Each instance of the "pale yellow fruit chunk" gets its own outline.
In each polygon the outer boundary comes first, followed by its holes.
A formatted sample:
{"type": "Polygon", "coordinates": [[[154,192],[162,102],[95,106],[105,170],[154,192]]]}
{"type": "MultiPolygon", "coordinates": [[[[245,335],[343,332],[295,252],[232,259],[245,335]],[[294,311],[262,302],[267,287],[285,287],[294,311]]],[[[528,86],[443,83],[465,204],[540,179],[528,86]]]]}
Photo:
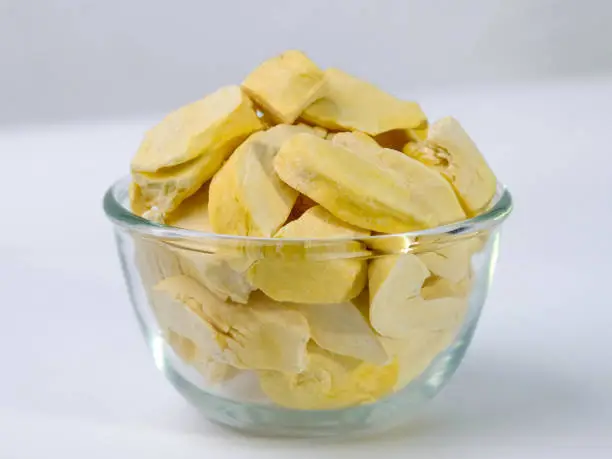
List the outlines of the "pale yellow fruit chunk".
{"type": "MultiPolygon", "coordinates": [[[[190,240],[173,249],[177,256],[182,273],[186,274],[198,281],[221,299],[225,300],[229,299],[239,303],[246,303],[253,288],[247,280],[244,270],[233,269],[231,257],[227,257],[220,253],[208,253],[205,244],[199,244],[197,240],[190,240]]],[[[204,187],[187,199],[173,212],[167,216],[166,223],[170,225],[192,230],[209,233],[213,233],[208,212],[208,187],[204,187]]]]}
{"type": "Polygon", "coordinates": [[[474,215],[485,209],[496,193],[496,177],[475,144],[461,126],[458,121],[451,117],[445,117],[431,125],[425,142],[408,143],[404,148],[405,153],[440,172],[452,185],[468,215],[474,215]]]}
{"type": "Polygon", "coordinates": [[[450,185],[436,172],[397,151],[386,149],[350,149],[335,145],[333,141],[324,140],[308,134],[300,134],[293,137],[282,146],[274,161],[275,170],[283,181],[320,204],[339,219],[359,227],[386,233],[396,233],[432,227],[462,219],[465,215],[450,185]]]}
{"type": "Polygon", "coordinates": [[[239,303],[246,304],[254,288],[248,281],[246,277],[246,273],[234,268],[231,261],[218,254],[210,254],[193,251],[183,250],[179,252],[179,262],[183,273],[195,279],[208,289],[220,299],[224,301],[229,300],[239,303]]]}
{"type": "Polygon", "coordinates": [[[150,239],[143,238],[138,235],[134,237],[134,259],[143,285],[145,290],[149,290],[160,281],[165,278],[177,275],[182,273],[179,259],[174,251],[166,244],[162,242],[150,239]]]}
{"type": "Polygon", "coordinates": [[[254,110],[251,102],[238,86],[225,86],[200,100],[180,108],[166,116],[162,121],[147,132],[143,141],[132,162],[132,172],[153,172],[179,165],[201,156],[208,156],[206,166],[210,171],[209,178],[215,172],[229,152],[220,147],[235,139],[242,139],[254,131],[261,129],[261,123],[254,110]]]}
{"type": "Polygon", "coordinates": [[[417,249],[424,250],[417,255],[425,264],[432,274],[449,280],[456,283],[469,276],[471,269],[472,256],[483,248],[483,242],[480,236],[473,235],[468,238],[450,242],[435,237],[423,236],[418,238],[417,249]],[[440,248],[433,247],[440,242],[444,245],[440,248]]]}
{"type": "Polygon", "coordinates": [[[397,339],[381,337],[380,339],[387,353],[396,360],[399,368],[398,378],[394,389],[399,390],[403,388],[409,383],[422,374],[432,362],[434,358],[442,352],[447,346],[451,344],[455,334],[455,330],[424,331],[415,330],[407,337],[403,339],[397,339]]]}
{"type": "Polygon", "coordinates": [[[303,372],[296,374],[291,374],[274,371],[265,371],[259,372],[261,387],[268,397],[281,406],[295,409],[312,410],[334,409],[373,402],[390,393],[397,381],[398,373],[398,365],[394,362],[384,366],[378,366],[355,359],[326,351],[311,342],[308,347],[308,366],[303,372]]]}
{"type": "Polygon", "coordinates": [[[391,338],[407,338],[415,330],[431,330],[450,329],[461,323],[465,309],[465,300],[457,298],[441,298],[426,300],[421,295],[421,289],[429,273],[426,267],[414,254],[390,255],[373,260],[369,267],[370,315],[370,321],[375,330],[382,335],[391,338]]]}
{"type": "Polygon", "coordinates": [[[169,328],[166,334],[166,340],[168,344],[183,362],[190,365],[198,371],[209,382],[216,383],[228,380],[236,374],[237,370],[233,367],[224,363],[218,362],[205,352],[202,352],[196,345],[194,341],[177,333],[169,328]]]}
{"type": "MultiPolygon", "coordinates": [[[[180,348],[176,335],[169,344],[174,348],[178,348],[179,357],[193,360],[197,351],[200,360],[213,360],[223,363],[223,351],[217,341],[218,332],[202,313],[200,305],[194,300],[187,298],[180,299],[161,291],[157,285],[153,291],[155,300],[151,304],[159,326],[166,336],[174,334],[180,336],[183,342],[180,348]],[[191,351],[185,346],[188,342],[184,340],[189,340],[194,347],[191,351]]],[[[160,285],[177,277],[170,277],[158,284],[160,285]]]]}
{"type": "MultiPolygon", "coordinates": [[[[149,147],[139,150],[132,165],[132,174],[134,182],[139,186],[144,207],[152,211],[147,217],[163,222],[166,214],[176,209],[181,202],[194,193],[215,174],[225,160],[247,136],[263,127],[250,102],[242,93],[238,87],[229,87],[219,91],[223,94],[231,93],[227,96],[237,98],[239,105],[229,116],[218,123],[214,123],[200,135],[193,134],[195,139],[191,143],[184,139],[185,131],[191,129],[194,122],[187,122],[187,127],[181,129],[180,124],[167,126],[162,122],[158,127],[164,134],[159,134],[159,139],[154,135],[149,147]],[[180,156],[180,159],[162,161],[166,151],[169,158],[177,158],[176,151],[181,151],[193,143],[199,146],[195,149],[189,149],[190,153],[180,156]],[[147,162],[149,155],[153,158],[147,162]]],[[[208,115],[201,115],[207,119],[208,115]]],[[[148,144],[146,138],[144,144],[148,144]]]]}
{"type": "Polygon", "coordinates": [[[327,92],[325,96],[312,104],[300,116],[309,123],[336,130],[358,130],[371,135],[375,135],[396,129],[413,129],[421,127],[427,120],[418,103],[399,100],[369,83],[358,79],[338,69],[331,68],[324,71],[327,88],[327,92]]]}
{"type": "Polygon", "coordinates": [[[354,152],[374,155],[378,154],[381,148],[379,144],[372,137],[362,132],[357,131],[353,132],[344,132],[336,133],[329,137],[329,139],[334,145],[348,149],[354,152]]]}
{"type": "Polygon", "coordinates": [[[319,126],[311,126],[305,123],[297,123],[297,126],[306,127],[310,129],[312,133],[318,137],[322,138],[326,138],[328,135],[328,131],[325,129],[319,126]]]}
{"type": "MultiPolygon", "coordinates": [[[[315,304],[320,303],[340,303],[350,300],[358,295],[365,286],[367,269],[365,260],[357,257],[361,251],[363,255],[368,254],[357,241],[344,244],[347,253],[355,252],[354,258],[340,258],[340,254],[330,254],[330,259],[309,260],[294,247],[288,246],[282,249],[282,253],[256,261],[248,272],[248,278],[252,285],[261,290],[270,297],[278,301],[315,304]]],[[[300,218],[281,228],[275,236],[279,238],[322,238],[367,236],[370,232],[344,224],[318,205],[306,211],[300,218]]]]}
{"type": "Polygon", "coordinates": [[[278,122],[290,124],[294,122],[303,110],[313,102],[325,94],[325,84],[323,72],[302,52],[295,50],[291,50],[283,53],[262,63],[243,81],[242,86],[249,96],[278,122]]]}
{"type": "Polygon", "coordinates": [[[208,187],[204,186],[188,198],[183,201],[178,208],[166,216],[165,223],[168,225],[191,230],[209,233],[212,232],[208,210],[208,187]]]}
{"type": "Polygon", "coordinates": [[[471,242],[468,240],[453,243],[447,246],[434,251],[421,253],[417,255],[431,273],[440,277],[446,278],[452,282],[458,282],[465,278],[469,275],[471,264],[471,242]]]}
{"type": "Polygon", "coordinates": [[[257,133],[252,136],[238,148],[213,179],[210,186],[209,210],[212,228],[217,233],[247,236],[270,237],[283,225],[288,218],[299,193],[281,181],[274,170],[273,161],[282,144],[298,133],[313,133],[312,128],[304,126],[278,125],[266,131],[257,133]]]}
{"type": "Polygon", "coordinates": [[[469,276],[466,277],[457,282],[453,282],[446,278],[434,276],[427,279],[425,282],[421,291],[421,295],[425,300],[449,297],[462,298],[467,299],[470,294],[470,291],[472,287],[473,279],[469,276]]]}
{"type": "MultiPolygon", "coordinates": [[[[157,172],[150,173],[146,172],[132,172],[133,181],[139,185],[143,204],[150,214],[155,216],[154,221],[164,222],[166,215],[174,210],[187,198],[196,192],[205,182],[209,180],[221,166],[224,159],[241,143],[244,138],[234,138],[219,147],[214,156],[202,155],[186,163],[174,167],[163,169],[157,172]]],[[[153,219],[146,214],[142,214],[146,218],[153,219]]]]}
{"type": "MultiPolygon", "coordinates": [[[[299,312],[271,300],[260,294],[253,294],[247,306],[229,302],[223,302],[196,281],[186,276],[175,276],[164,280],[156,286],[156,291],[190,307],[201,318],[208,323],[213,331],[212,340],[220,351],[214,355],[216,360],[224,362],[241,369],[267,369],[288,372],[299,372],[305,368],[307,362],[306,345],[310,337],[307,321],[299,312]]],[[[177,330],[182,335],[193,338],[177,330]]]]}
{"type": "Polygon", "coordinates": [[[131,182],[129,186],[130,209],[135,215],[142,216],[147,210],[142,194],[140,187],[134,182],[131,182]]]}
{"type": "Polygon", "coordinates": [[[351,357],[378,365],[385,365],[388,361],[388,357],[378,338],[356,305],[351,302],[345,302],[336,304],[318,304],[298,305],[294,307],[303,314],[307,319],[313,340],[322,348],[338,354],[351,357]]]}

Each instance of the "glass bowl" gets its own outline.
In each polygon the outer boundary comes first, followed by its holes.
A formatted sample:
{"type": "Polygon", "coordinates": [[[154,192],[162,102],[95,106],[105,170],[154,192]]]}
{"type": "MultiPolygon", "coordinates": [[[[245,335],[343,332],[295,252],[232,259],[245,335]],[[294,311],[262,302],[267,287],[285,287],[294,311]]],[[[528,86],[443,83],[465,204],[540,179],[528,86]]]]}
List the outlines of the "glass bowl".
{"type": "Polygon", "coordinates": [[[210,234],[157,224],[136,216],[129,209],[129,177],[116,182],[104,196],[104,210],[114,225],[117,245],[128,292],[141,328],[158,368],[184,397],[212,421],[257,434],[303,436],[374,432],[391,428],[409,419],[449,381],[462,359],[471,340],[491,281],[499,249],[500,225],[512,210],[511,194],[501,184],[489,208],[478,217],[441,227],[403,234],[331,239],[271,239],[210,234]]]}

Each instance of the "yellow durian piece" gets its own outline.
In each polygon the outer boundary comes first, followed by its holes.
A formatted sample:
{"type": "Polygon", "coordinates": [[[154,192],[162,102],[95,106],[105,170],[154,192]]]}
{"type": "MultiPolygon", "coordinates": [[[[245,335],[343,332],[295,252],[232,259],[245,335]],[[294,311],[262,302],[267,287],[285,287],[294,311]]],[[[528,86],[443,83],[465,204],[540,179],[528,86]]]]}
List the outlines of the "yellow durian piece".
{"type": "Polygon", "coordinates": [[[135,182],[131,182],[128,190],[130,202],[130,209],[135,215],[142,216],[147,210],[142,193],[141,189],[135,182]]]}
{"type": "MultiPolygon", "coordinates": [[[[183,243],[173,249],[178,258],[181,271],[199,282],[222,300],[230,299],[239,303],[246,303],[253,288],[247,280],[244,270],[236,269],[233,263],[232,257],[223,253],[208,253],[206,247],[199,243],[196,238],[183,243]]],[[[184,201],[175,211],[168,215],[166,220],[167,224],[178,227],[208,233],[213,233],[208,212],[208,187],[203,187],[196,193],[184,201]]]]}
{"type": "Polygon", "coordinates": [[[203,375],[206,381],[212,383],[217,383],[228,380],[236,374],[237,370],[233,367],[224,363],[215,361],[212,357],[198,348],[193,340],[183,336],[169,328],[166,333],[166,341],[173,350],[182,361],[196,369],[199,373],[203,375]]]}
{"type": "Polygon", "coordinates": [[[467,299],[469,297],[473,283],[473,279],[469,276],[466,277],[457,282],[454,282],[446,278],[436,276],[432,276],[426,280],[421,291],[421,295],[425,300],[449,297],[462,298],[467,299]]]}
{"type": "Polygon", "coordinates": [[[387,233],[396,233],[427,228],[462,219],[465,215],[450,185],[436,172],[397,151],[386,149],[350,149],[335,145],[333,141],[325,140],[309,134],[298,134],[283,144],[274,161],[274,168],[283,181],[320,204],[341,220],[362,228],[387,233]]]}
{"type": "Polygon", "coordinates": [[[416,330],[411,332],[410,335],[403,339],[397,339],[382,337],[380,339],[386,351],[391,357],[395,359],[399,369],[397,382],[394,388],[396,391],[402,389],[409,383],[422,374],[432,362],[434,358],[442,352],[452,341],[455,336],[455,330],[450,330],[428,331],[416,330]]]}
{"type": "Polygon", "coordinates": [[[445,177],[453,187],[467,214],[473,216],[485,209],[495,195],[497,182],[494,174],[475,144],[459,123],[458,121],[451,117],[445,117],[430,125],[426,141],[408,143],[404,148],[404,153],[418,160],[437,171],[445,177]]]}
{"type": "Polygon", "coordinates": [[[287,140],[299,133],[312,133],[313,129],[307,126],[278,125],[268,130],[254,134],[238,148],[213,179],[210,185],[209,207],[211,226],[216,233],[249,236],[270,237],[283,225],[288,218],[299,193],[281,181],[274,170],[273,161],[278,151],[287,140]]]}
{"type": "Polygon", "coordinates": [[[295,305],[294,307],[304,315],[308,322],[312,338],[321,348],[342,355],[351,357],[378,365],[385,365],[389,359],[378,337],[369,325],[368,320],[354,303],[349,301],[335,304],[311,304],[295,305]]]}
{"type": "Polygon", "coordinates": [[[448,329],[458,326],[463,318],[467,301],[460,298],[448,297],[425,300],[421,295],[421,289],[425,281],[429,276],[429,272],[423,263],[412,253],[402,255],[389,255],[373,260],[369,267],[370,321],[374,329],[381,335],[392,338],[406,338],[415,330],[433,330],[448,329]]]}
{"type": "Polygon", "coordinates": [[[277,122],[290,124],[294,122],[303,110],[313,102],[325,94],[324,73],[303,53],[296,50],[289,50],[260,64],[242,83],[243,88],[255,102],[259,105],[277,122]]]}
{"type": "Polygon", "coordinates": [[[400,100],[381,90],[375,86],[335,68],[325,69],[326,94],[303,111],[301,117],[309,123],[318,125],[328,129],[339,130],[357,130],[372,135],[376,135],[396,129],[414,129],[419,128],[427,122],[426,117],[417,103],[400,100]]]}
{"type": "Polygon", "coordinates": [[[225,86],[202,99],[182,107],[167,115],[162,121],[147,132],[131,164],[132,172],[155,172],[182,164],[201,156],[210,157],[206,163],[212,175],[228,154],[221,146],[231,143],[231,139],[241,139],[262,127],[249,99],[238,86],[225,86]]]}
{"type": "MultiPolygon", "coordinates": [[[[350,241],[345,245],[347,253],[356,252],[353,258],[342,258],[337,254],[331,254],[329,260],[323,259],[311,260],[305,259],[290,246],[281,249],[279,254],[256,261],[248,272],[248,278],[252,285],[261,290],[270,297],[278,301],[315,304],[320,303],[339,303],[350,300],[355,297],[362,291],[366,281],[366,260],[357,257],[358,253],[367,254],[360,243],[350,241]]],[[[367,236],[369,232],[349,225],[337,219],[320,206],[315,206],[307,211],[299,218],[282,227],[274,236],[278,238],[322,238],[367,236]]]]}
{"type": "MultiPolygon", "coordinates": [[[[298,372],[303,370],[307,365],[306,345],[310,337],[307,321],[299,312],[271,300],[260,293],[253,293],[248,305],[244,305],[222,301],[195,280],[187,276],[176,276],[165,279],[156,286],[156,292],[189,307],[201,319],[208,324],[213,332],[212,338],[217,350],[214,355],[215,359],[242,369],[267,369],[288,372],[298,372]]],[[[193,340],[190,336],[178,330],[176,331],[193,340]]],[[[189,324],[185,324],[184,329],[189,329],[189,324]]]]}
{"type": "Polygon", "coordinates": [[[458,282],[465,278],[469,275],[471,267],[471,251],[472,245],[470,240],[455,242],[434,251],[429,251],[421,253],[417,255],[431,273],[437,276],[445,278],[453,282],[458,282]]]}
{"type": "Polygon", "coordinates": [[[397,382],[398,366],[395,362],[383,366],[379,366],[329,352],[312,343],[308,347],[308,367],[303,371],[296,374],[284,373],[276,371],[259,371],[261,387],[265,394],[276,403],[287,408],[306,410],[316,410],[335,409],[373,402],[390,393],[397,382]]]}
{"type": "Polygon", "coordinates": [[[139,187],[144,207],[151,212],[144,217],[163,222],[166,214],[176,209],[181,202],[194,193],[215,174],[225,160],[248,135],[263,128],[253,109],[250,100],[236,87],[227,87],[214,93],[216,104],[212,107],[206,98],[189,106],[186,116],[189,120],[185,127],[181,127],[182,116],[172,117],[170,122],[163,121],[151,131],[157,134],[148,134],[132,164],[132,179],[139,187]],[[218,122],[198,124],[198,116],[208,121],[211,115],[200,112],[204,110],[215,110],[217,104],[224,108],[224,103],[216,100],[225,95],[235,108],[227,114],[226,109],[218,122]]]}

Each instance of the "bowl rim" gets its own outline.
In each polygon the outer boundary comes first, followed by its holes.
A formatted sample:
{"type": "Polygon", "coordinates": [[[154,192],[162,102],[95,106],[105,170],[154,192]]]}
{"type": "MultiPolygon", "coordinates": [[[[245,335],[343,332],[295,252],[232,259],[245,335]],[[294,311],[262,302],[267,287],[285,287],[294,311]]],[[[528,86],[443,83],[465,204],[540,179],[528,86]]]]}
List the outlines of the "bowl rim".
{"type": "Polygon", "coordinates": [[[107,190],[103,199],[103,208],[108,218],[117,226],[143,234],[166,239],[190,239],[261,243],[302,243],[312,241],[319,243],[329,242],[333,243],[355,241],[369,242],[382,241],[398,238],[407,238],[414,239],[422,237],[455,237],[462,235],[492,230],[498,226],[509,216],[513,209],[513,201],[512,196],[507,187],[500,182],[497,183],[496,192],[487,210],[471,218],[448,224],[426,229],[401,233],[385,234],[379,234],[367,236],[346,236],[323,238],[284,238],[243,236],[211,233],[180,228],[150,221],[135,214],[120,202],[127,197],[131,177],[127,175],[114,182],[107,190]]]}

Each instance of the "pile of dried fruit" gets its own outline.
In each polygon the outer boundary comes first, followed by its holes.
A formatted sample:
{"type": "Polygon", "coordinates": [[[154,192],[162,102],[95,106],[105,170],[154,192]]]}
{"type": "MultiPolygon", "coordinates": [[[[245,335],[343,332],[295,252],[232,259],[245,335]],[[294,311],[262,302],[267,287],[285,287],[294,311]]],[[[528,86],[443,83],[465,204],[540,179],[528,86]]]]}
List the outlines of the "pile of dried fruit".
{"type": "Polygon", "coordinates": [[[472,217],[485,209],[495,194],[497,180],[477,148],[456,120],[449,116],[430,125],[418,104],[397,99],[374,86],[336,69],[321,70],[300,51],[289,51],[260,65],[238,86],[228,86],[167,116],[148,132],[132,162],[131,204],[133,212],[156,222],[209,233],[284,239],[353,238],[344,245],[347,256],[316,260],[286,255],[252,257],[184,250],[145,241],[136,241],[138,267],[158,322],[174,352],[213,382],[223,382],[240,371],[256,371],[262,390],[277,404],[302,409],[329,409],[371,402],[408,384],[451,341],[465,315],[471,283],[470,256],[481,248],[481,241],[465,240],[434,251],[370,257],[367,235],[426,229],[472,217]]]}

